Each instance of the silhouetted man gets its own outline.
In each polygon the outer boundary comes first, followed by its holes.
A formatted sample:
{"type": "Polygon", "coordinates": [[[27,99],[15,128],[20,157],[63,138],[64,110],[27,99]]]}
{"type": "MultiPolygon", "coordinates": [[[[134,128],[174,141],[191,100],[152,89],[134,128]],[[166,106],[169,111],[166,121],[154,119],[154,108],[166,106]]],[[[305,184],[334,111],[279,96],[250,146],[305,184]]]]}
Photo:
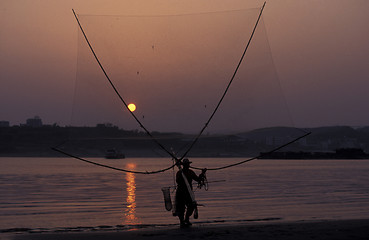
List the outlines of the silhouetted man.
{"type": "Polygon", "coordinates": [[[181,226],[187,226],[191,225],[189,219],[192,214],[197,206],[196,202],[192,196],[194,196],[192,190],[192,180],[199,182],[203,179],[206,170],[204,169],[198,177],[195,172],[189,169],[191,162],[187,158],[182,161],[183,168],[178,171],[176,175],[177,188],[176,195],[176,212],[179,218],[181,226]],[[185,213],[186,207],[187,208],[186,215],[185,213]],[[187,184],[184,178],[186,178],[187,184]]]}

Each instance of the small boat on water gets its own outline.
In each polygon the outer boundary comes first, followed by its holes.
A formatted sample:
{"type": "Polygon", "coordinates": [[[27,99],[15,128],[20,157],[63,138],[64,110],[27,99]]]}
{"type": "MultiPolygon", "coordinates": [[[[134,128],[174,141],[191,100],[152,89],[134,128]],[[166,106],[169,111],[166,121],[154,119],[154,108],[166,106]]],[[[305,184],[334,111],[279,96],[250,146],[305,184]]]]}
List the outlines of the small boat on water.
{"type": "Polygon", "coordinates": [[[121,152],[114,149],[109,149],[106,151],[105,158],[108,159],[124,159],[125,157],[125,155],[121,152]]]}

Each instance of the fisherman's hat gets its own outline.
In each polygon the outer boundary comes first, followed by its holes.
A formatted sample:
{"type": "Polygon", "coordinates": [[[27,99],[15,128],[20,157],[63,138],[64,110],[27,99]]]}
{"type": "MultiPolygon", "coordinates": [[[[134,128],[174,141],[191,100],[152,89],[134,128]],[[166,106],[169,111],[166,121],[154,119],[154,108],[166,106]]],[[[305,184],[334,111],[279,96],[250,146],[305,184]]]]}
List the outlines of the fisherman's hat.
{"type": "Polygon", "coordinates": [[[193,162],[189,161],[190,160],[186,158],[186,160],[185,158],[182,162],[183,165],[190,164],[193,162]]]}

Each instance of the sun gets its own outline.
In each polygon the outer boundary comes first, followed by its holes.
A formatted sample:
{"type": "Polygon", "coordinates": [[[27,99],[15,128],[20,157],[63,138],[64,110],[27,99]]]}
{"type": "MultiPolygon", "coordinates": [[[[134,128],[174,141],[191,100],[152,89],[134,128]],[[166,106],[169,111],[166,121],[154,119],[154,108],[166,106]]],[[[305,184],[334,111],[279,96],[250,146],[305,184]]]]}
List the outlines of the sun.
{"type": "Polygon", "coordinates": [[[132,112],[134,112],[136,109],[136,105],[132,103],[131,102],[128,106],[128,109],[132,112]]]}

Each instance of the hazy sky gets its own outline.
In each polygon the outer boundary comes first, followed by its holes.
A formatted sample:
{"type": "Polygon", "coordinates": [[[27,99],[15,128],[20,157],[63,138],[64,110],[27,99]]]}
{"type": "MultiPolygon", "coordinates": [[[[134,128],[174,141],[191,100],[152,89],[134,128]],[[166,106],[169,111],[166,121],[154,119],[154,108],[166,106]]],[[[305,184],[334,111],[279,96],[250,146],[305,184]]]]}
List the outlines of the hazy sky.
{"type": "MultiPolygon", "coordinates": [[[[275,66],[295,125],[299,127],[308,127],[332,125],[369,125],[369,111],[367,111],[369,82],[369,29],[367,25],[369,21],[369,0],[274,0],[267,3],[263,18],[275,66]]],[[[77,62],[78,29],[71,10],[73,7],[78,14],[135,15],[178,14],[242,9],[252,7],[261,7],[264,1],[230,0],[115,0],[1,0],[0,5],[0,120],[10,121],[11,125],[24,123],[27,118],[39,115],[45,123],[69,124],[71,113],[77,62]]]]}

